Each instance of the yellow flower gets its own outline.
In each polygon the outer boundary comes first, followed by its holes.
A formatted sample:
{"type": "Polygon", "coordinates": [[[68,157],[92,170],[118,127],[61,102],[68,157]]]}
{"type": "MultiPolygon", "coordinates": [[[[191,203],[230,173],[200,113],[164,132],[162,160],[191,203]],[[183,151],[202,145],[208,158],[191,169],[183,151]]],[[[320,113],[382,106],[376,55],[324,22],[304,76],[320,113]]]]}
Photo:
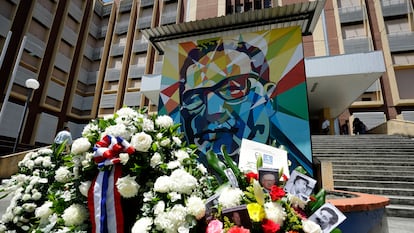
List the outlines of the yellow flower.
{"type": "Polygon", "coordinates": [[[249,215],[250,219],[255,222],[261,222],[265,216],[265,212],[263,206],[257,203],[249,203],[251,204],[247,204],[247,208],[249,215]]]}

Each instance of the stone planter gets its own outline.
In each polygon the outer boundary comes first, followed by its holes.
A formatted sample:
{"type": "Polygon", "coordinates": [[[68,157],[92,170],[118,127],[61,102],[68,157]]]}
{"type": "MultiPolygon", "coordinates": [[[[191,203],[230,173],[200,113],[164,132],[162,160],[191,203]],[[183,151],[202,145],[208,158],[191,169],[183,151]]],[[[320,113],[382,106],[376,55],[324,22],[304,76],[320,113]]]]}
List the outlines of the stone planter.
{"type": "Polygon", "coordinates": [[[346,215],[347,219],[338,226],[342,233],[388,233],[388,227],[385,208],[389,203],[389,199],[385,197],[381,196],[362,193],[335,190],[333,191],[328,191],[327,194],[326,201],[334,205],[346,215]]]}

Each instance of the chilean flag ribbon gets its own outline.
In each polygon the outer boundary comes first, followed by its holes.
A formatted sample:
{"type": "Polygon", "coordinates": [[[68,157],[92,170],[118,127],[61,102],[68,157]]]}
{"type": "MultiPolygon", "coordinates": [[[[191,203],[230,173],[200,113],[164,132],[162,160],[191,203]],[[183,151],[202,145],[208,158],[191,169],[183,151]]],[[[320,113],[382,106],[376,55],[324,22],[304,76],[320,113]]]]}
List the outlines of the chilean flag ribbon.
{"type": "Polygon", "coordinates": [[[90,216],[92,224],[92,233],[124,233],[123,215],[121,203],[121,196],[116,186],[117,179],[122,176],[122,165],[120,164],[119,153],[127,153],[130,155],[135,152],[135,149],[125,140],[120,137],[113,137],[107,134],[101,141],[97,142],[94,148],[94,160],[100,170],[97,176],[93,181],[88,193],[88,207],[90,212],[90,216]]]}

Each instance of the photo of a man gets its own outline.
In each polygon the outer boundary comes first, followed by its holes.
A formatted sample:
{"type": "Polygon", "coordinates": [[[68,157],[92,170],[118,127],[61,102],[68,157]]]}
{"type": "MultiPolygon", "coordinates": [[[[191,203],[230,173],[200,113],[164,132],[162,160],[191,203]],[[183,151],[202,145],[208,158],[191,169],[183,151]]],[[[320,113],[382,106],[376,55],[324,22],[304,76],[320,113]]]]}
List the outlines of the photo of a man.
{"type": "Polygon", "coordinates": [[[329,203],[325,203],[324,205],[319,208],[316,212],[309,217],[309,221],[310,220],[318,224],[321,228],[323,232],[324,233],[328,233],[330,232],[342,222],[347,218],[336,208],[336,207],[329,203]]]}
{"type": "Polygon", "coordinates": [[[222,214],[229,219],[229,221],[233,223],[237,226],[241,226],[247,229],[251,229],[252,225],[248,212],[246,205],[242,205],[231,208],[227,208],[222,210],[222,214]]]}
{"type": "Polygon", "coordinates": [[[307,176],[296,171],[293,171],[290,178],[286,184],[285,187],[285,191],[300,198],[305,201],[308,199],[317,181],[307,176]]]}
{"type": "Polygon", "coordinates": [[[270,191],[273,185],[277,185],[278,179],[278,169],[268,168],[260,168],[258,169],[259,177],[259,182],[266,191],[270,191]]]}

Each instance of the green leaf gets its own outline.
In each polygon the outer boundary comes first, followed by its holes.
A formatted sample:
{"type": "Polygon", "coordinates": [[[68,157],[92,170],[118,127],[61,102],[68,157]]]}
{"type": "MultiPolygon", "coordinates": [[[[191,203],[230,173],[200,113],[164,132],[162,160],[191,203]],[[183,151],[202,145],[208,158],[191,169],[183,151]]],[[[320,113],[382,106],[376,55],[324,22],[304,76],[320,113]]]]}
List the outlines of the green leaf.
{"type": "Polygon", "coordinates": [[[338,228],[336,228],[332,230],[331,233],[342,233],[342,231],[338,228]]]}

